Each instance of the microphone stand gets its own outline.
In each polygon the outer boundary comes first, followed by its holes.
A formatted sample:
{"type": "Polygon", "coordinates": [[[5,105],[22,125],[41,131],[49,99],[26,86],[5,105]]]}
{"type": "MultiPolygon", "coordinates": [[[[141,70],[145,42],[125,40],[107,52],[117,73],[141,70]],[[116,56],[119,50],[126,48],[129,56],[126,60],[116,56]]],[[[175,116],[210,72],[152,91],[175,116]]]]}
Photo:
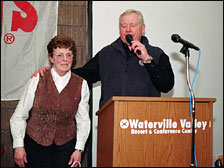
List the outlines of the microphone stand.
{"type": "Polygon", "coordinates": [[[193,87],[191,92],[191,86],[189,71],[189,56],[190,58],[189,47],[184,45],[183,46],[180,51],[181,53],[185,54],[186,62],[186,75],[188,87],[192,98],[192,119],[193,121],[191,122],[192,126],[192,136],[191,153],[191,162],[190,167],[195,167],[195,159],[194,155],[195,147],[195,99],[193,91],[193,87]]]}

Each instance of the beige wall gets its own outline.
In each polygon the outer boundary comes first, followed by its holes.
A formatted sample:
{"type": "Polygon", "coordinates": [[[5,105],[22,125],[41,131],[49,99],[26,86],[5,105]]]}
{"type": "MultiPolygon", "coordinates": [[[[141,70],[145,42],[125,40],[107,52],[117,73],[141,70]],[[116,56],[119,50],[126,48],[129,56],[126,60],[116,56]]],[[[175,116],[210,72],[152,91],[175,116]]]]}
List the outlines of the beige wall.
{"type": "MultiPolygon", "coordinates": [[[[173,89],[169,92],[161,95],[164,97],[189,97],[189,92],[186,80],[186,74],[185,67],[186,61],[184,55],[179,52],[182,46],[179,42],[179,44],[172,42],[171,37],[172,34],[178,34],[184,39],[198,46],[201,50],[201,56],[198,70],[194,85],[194,89],[195,97],[200,98],[215,98],[218,100],[214,103],[213,122],[213,159],[216,160],[218,155],[223,155],[223,1],[93,1],[92,7],[93,13],[93,29],[92,33],[93,37],[93,56],[103,47],[109,44],[119,36],[119,24],[118,26],[119,15],[127,9],[132,8],[142,11],[146,25],[145,34],[148,38],[151,45],[161,47],[169,57],[174,71],[175,79],[175,84],[173,89]]],[[[93,106],[92,129],[93,162],[92,166],[95,166],[97,143],[97,117],[95,113],[98,109],[100,94],[100,84],[93,88],[93,106]]],[[[197,65],[198,57],[198,52],[194,50],[190,50],[190,78],[192,82],[197,65]]]]}

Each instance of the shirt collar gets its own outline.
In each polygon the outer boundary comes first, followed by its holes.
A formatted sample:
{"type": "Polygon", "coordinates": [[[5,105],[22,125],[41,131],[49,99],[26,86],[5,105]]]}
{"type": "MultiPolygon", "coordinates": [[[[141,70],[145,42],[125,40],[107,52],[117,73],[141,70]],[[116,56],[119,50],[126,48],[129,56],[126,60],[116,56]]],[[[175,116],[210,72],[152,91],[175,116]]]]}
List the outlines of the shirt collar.
{"type": "Polygon", "coordinates": [[[69,70],[66,74],[62,76],[58,75],[54,68],[52,66],[51,71],[51,73],[54,81],[57,80],[61,80],[61,79],[65,81],[68,81],[66,80],[70,79],[71,74],[71,70],[69,70]]]}

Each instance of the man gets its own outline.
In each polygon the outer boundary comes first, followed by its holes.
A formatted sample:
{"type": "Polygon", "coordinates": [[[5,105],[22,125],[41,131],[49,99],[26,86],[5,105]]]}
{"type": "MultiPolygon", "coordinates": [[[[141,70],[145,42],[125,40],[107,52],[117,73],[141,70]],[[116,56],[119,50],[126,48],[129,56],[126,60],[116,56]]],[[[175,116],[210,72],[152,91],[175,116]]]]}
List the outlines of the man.
{"type": "MultiPolygon", "coordinates": [[[[164,53],[162,49],[150,45],[147,38],[143,35],[145,30],[144,20],[141,12],[131,9],[129,9],[120,15],[119,22],[120,37],[109,45],[100,50],[96,55],[81,68],[72,69],[72,72],[84,78],[88,83],[90,87],[92,83],[94,83],[100,80],[102,85],[101,90],[100,107],[104,105],[112,96],[146,96],[157,97],[161,96],[161,92],[165,93],[171,90],[174,85],[174,75],[168,56],[164,53]],[[130,43],[125,39],[128,34],[132,36],[133,40],[130,43]]],[[[46,70],[42,67],[42,71],[46,70]]]]}

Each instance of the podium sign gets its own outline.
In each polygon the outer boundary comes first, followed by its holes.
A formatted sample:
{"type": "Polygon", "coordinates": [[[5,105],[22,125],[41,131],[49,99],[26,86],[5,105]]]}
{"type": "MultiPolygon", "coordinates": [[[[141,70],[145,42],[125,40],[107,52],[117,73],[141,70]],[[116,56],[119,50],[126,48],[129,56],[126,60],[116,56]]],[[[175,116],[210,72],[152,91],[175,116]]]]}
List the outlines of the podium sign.
{"type": "MultiPolygon", "coordinates": [[[[164,167],[189,167],[191,160],[191,136],[192,138],[191,120],[189,98],[173,98],[151,97],[113,97],[96,113],[98,116],[98,130],[97,153],[97,166],[110,167],[164,167]]],[[[195,145],[197,160],[197,166],[202,167],[212,167],[212,146],[213,124],[213,103],[217,100],[214,98],[195,98],[195,145]]]]}

